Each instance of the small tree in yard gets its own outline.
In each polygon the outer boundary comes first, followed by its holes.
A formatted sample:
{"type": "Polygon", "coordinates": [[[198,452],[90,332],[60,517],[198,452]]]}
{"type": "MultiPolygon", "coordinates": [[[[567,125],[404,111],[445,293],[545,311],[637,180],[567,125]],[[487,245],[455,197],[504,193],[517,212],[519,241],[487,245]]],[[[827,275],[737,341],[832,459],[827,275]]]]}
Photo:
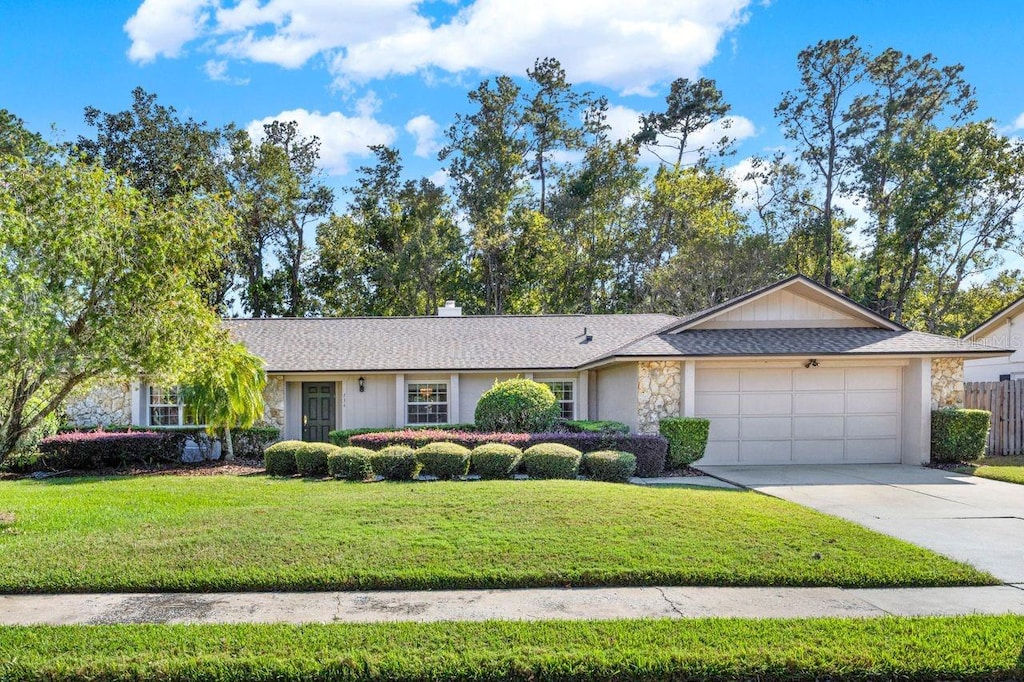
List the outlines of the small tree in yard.
{"type": "Polygon", "coordinates": [[[185,402],[195,408],[201,422],[206,424],[207,431],[211,436],[223,430],[226,451],[225,461],[235,460],[231,433],[231,428],[249,428],[263,416],[264,406],[263,391],[266,385],[263,360],[249,353],[242,344],[232,343],[217,353],[213,353],[197,374],[191,378],[183,393],[185,402]]]}
{"type": "Polygon", "coordinates": [[[222,345],[225,333],[198,289],[203,273],[216,266],[232,237],[231,222],[219,203],[208,198],[184,197],[156,205],[115,174],[73,160],[63,163],[8,154],[0,157],[0,463],[49,416],[57,412],[71,392],[93,382],[125,380],[144,374],[166,382],[181,381],[205,349],[222,345]]]}

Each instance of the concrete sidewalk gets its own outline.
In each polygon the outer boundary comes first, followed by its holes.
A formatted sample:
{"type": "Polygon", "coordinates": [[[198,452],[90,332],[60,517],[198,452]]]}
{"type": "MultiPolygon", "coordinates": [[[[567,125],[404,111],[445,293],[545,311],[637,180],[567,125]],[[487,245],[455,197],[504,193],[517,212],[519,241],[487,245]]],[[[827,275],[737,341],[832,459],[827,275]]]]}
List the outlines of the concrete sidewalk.
{"type": "Polygon", "coordinates": [[[894,589],[667,587],[435,591],[281,593],[20,595],[0,596],[0,625],[43,625],[141,623],[360,623],[410,621],[556,620],[650,618],[738,617],[743,618],[858,617],[983,614],[1024,614],[1024,584],[983,587],[894,589]]]}

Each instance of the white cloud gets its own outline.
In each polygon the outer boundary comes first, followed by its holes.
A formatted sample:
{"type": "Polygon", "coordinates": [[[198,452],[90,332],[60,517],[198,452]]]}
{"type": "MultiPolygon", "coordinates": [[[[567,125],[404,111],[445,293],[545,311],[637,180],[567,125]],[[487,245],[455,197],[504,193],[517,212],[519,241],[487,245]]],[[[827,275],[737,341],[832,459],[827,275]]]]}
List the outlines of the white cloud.
{"type": "Polygon", "coordinates": [[[128,54],[131,60],[143,63],[151,62],[159,56],[174,58],[179,56],[184,45],[201,35],[204,26],[210,17],[213,0],[144,0],[135,13],[124,25],[124,29],[132,41],[128,54]]]}
{"type": "Polygon", "coordinates": [[[210,80],[229,83],[237,85],[245,85],[249,83],[249,78],[237,78],[233,77],[228,74],[228,63],[224,60],[207,60],[204,65],[204,71],[210,80]]]}
{"type": "Polygon", "coordinates": [[[321,143],[320,158],[322,167],[331,175],[343,175],[350,171],[349,157],[366,157],[370,155],[368,147],[372,145],[391,145],[397,136],[394,128],[368,116],[347,116],[339,112],[320,113],[299,108],[253,121],[246,128],[254,139],[262,138],[264,125],[275,120],[284,122],[295,121],[302,135],[319,137],[321,143]]]}
{"type": "Polygon", "coordinates": [[[381,109],[382,103],[374,91],[370,90],[357,100],[354,107],[357,114],[361,117],[372,117],[381,109]]]}
{"type": "Polygon", "coordinates": [[[430,181],[437,186],[442,187],[446,185],[450,179],[450,177],[445,169],[442,168],[427,176],[430,181]]]}
{"type": "Polygon", "coordinates": [[[1021,113],[1013,122],[1011,130],[1016,131],[1020,130],[1024,130],[1024,113],[1021,113]]]}
{"type": "Polygon", "coordinates": [[[405,130],[415,138],[416,142],[414,154],[419,157],[428,158],[434,155],[440,148],[438,137],[441,128],[429,115],[419,115],[409,120],[405,126],[405,130]]]}
{"type": "Polygon", "coordinates": [[[297,68],[321,54],[339,83],[365,82],[398,74],[418,73],[433,79],[432,71],[460,74],[470,72],[523,74],[539,55],[560,57],[571,80],[606,85],[626,93],[648,93],[655,84],[679,77],[694,77],[715,55],[720,42],[727,32],[745,21],[749,0],[636,0],[628,3],[616,0],[476,0],[466,5],[452,18],[440,24],[419,10],[433,4],[415,0],[242,0],[212,10],[215,0],[146,0],[125,27],[132,39],[131,58],[142,61],[176,56],[187,42],[203,37],[220,56],[275,64],[287,68],[297,68]]]}

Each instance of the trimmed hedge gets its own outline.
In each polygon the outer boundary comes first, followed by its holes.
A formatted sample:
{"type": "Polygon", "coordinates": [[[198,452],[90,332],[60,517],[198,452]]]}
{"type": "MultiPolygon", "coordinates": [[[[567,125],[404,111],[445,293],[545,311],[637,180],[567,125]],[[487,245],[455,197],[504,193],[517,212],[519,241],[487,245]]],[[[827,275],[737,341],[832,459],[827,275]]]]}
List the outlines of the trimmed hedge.
{"type": "Polygon", "coordinates": [[[370,461],[374,474],[381,476],[387,480],[411,480],[417,478],[421,468],[421,464],[416,458],[413,448],[403,445],[393,445],[374,452],[370,457],[370,461]]]}
{"type": "Polygon", "coordinates": [[[290,476],[297,473],[296,455],[296,446],[305,445],[300,441],[291,440],[279,442],[267,448],[264,453],[264,461],[266,473],[273,476],[290,476]]]}
{"type": "Polygon", "coordinates": [[[471,424],[456,424],[450,425],[439,424],[435,425],[411,426],[402,428],[386,427],[368,427],[330,431],[327,437],[332,444],[343,447],[351,445],[349,439],[354,436],[365,434],[410,431],[473,431],[475,427],[471,424]]]}
{"type": "Polygon", "coordinates": [[[329,443],[317,442],[304,443],[304,447],[296,449],[295,453],[297,470],[300,475],[311,477],[323,477],[328,474],[327,461],[329,455],[337,452],[338,447],[329,443]]]}
{"type": "Polygon", "coordinates": [[[181,458],[186,434],[175,432],[135,431],[129,432],[115,432],[95,431],[62,433],[44,438],[38,444],[39,455],[33,462],[33,467],[57,471],[70,469],[85,470],[157,462],[172,462],[181,458]]]}
{"type": "Polygon", "coordinates": [[[977,460],[984,455],[991,422],[991,413],[987,410],[947,408],[931,411],[931,462],[936,463],[952,463],[977,460]]]}
{"type": "Polygon", "coordinates": [[[610,482],[628,482],[636,470],[636,457],[629,453],[613,451],[600,451],[583,454],[582,465],[584,472],[594,480],[610,482]]]}
{"type": "Polygon", "coordinates": [[[443,480],[452,480],[464,477],[469,471],[471,450],[455,443],[443,442],[427,444],[415,451],[415,457],[422,467],[421,474],[436,477],[443,480]]]}
{"type": "Polygon", "coordinates": [[[496,383],[481,396],[475,409],[474,422],[481,431],[500,431],[533,433],[546,431],[552,428],[559,416],[558,404],[554,394],[548,386],[532,380],[518,378],[496,383]]]}
{"type": "Polygon", "coordinates": [[[581,457],[580,451],[566,445],[555,443],[542,443],[531,447],[523,452],[522,463],[524,470],[530,478],[543,479],[575,479],[578,474],[581,457]]]}
{"type": "Polygon", "coordinates": [[[471,451],[471,471],[484,479],[509,479],[521,461],[522,453],[520,449],[510,445],[499,443],[489,443],[477,447],[471,451]]]}
{"type": "Polygon", "coordinates": [[[353,481],[366,481],[374,477],[370,459],[374,452],[363,448],[349,446],[340,448],[335,452],[329,454],[327,458],[328,474],[334,478],[353,481]]]}
{"type": "Polygon", "coordinates": [[[629,426],[620,422],[608,420],[568,420],[564,422],[564,426],[567,431],[573,433],[589,432],[600,433],[610,433],[629,434],[629,426]]]}
{"type": "Polygon", "coordinates": [[[703,457],[707,444],[710,423],[709,419],[688,417],[670,417],[659,420],[659,433],[667,439],[669,444],[668,455],[668,465],[672,468],[680,468],[690,465],[703,457]]]}

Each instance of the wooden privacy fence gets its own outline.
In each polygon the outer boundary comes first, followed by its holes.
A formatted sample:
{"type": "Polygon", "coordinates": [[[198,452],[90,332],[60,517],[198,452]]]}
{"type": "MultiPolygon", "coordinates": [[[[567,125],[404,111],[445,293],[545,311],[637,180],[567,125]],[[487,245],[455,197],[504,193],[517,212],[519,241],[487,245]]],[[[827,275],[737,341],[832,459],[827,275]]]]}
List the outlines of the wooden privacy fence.
{"type": "Polygon", "coordinates": [[[989,410],[991,413],[991,427],[988,439],[987,454],[991,456],[1016,455],[1024,452],[1024,379],[1006,381],[992,382],[965,382],[965,408],[989,410]]]}

